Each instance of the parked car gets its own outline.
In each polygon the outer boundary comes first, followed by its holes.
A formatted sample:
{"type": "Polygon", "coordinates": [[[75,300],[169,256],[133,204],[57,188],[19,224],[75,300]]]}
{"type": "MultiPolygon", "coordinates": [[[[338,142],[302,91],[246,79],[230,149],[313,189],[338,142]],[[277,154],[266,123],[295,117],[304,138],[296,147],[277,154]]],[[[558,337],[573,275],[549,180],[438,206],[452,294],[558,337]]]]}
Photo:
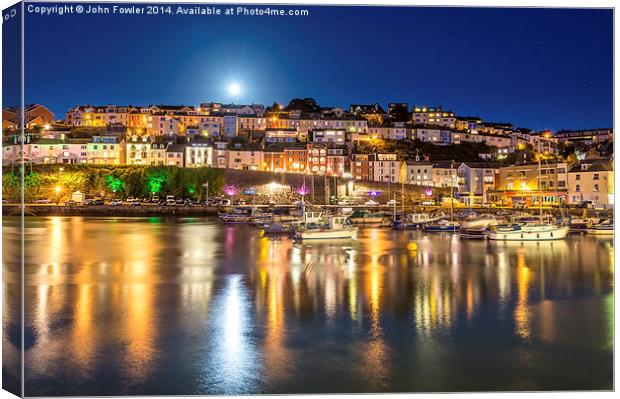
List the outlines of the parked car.
{"type": "Polygon", "coordinates": [[[169,195],[167,196],[166,197],[166,205],[176,205],[176,201],[174,196],[170,195],[169,195]]]}
{"type": "Polygon", "coordinates": [[[141,206],[141,203],[139,201],[135,201],[131,203],[131,206],[141,206]]]}
{"type": "Polygon", "coordinates": [[[433,206],[435,205],[435,201],[433,200],[425,200],[424,202],[423,200],[421,204],[424,206],[433,206]]]}
{"type": "Polygon", "coordinates": [[[578,204],[577,208],[583,209],[588,208],[594,208],[594,205],[592,201],[583,201],[579,204],[578,204]]]}
{"type": "Polygon", "coordinates": [[[219,205],[222,206],[229,206],[231,205],[231,201],[228,199],[222,199],[221,201],[220,199],[219,205]]]}
{"type": "Polygon", "coordinates": [[[367,201],[366,201],[364,205],[369,206],[375,206],[379,204],[375,201],[373,200],[369,200],[367,201]]]}
{"type": "Polygon", "coordinates": [[[109,202],[110,207],[111,206],[118,206],[122,205],[122,200],[118,199],[115,199],[109,202]]]}
{"type": "Polygon", "coordinates": [[[101,198],[96,198],[94,199],[93,200],[93,205],[98,206],[104,205],[104,200],[101,198]]]}
{"type": "Polygon", "coordinates": [[[160,200],[159,196],[154,196],[151,198],[151,202],[154,203],[159,203],[160,201],[160,200]]]}
{"type": "Polygon", "coordinates": [[[45,199],[38,199],[33,202],[36,204],[50,204],[51,202],[52,201],[48,198],[43,198],[45,199]]]}
{"type": "Polygon", "coordinates": [[[391,206],[393,206],[397,204],[397,201],[394,199],[389,200],[386,204],[386,205],[391,206]]]}
{"type": "Polygon", "coordinates": [[[128,197],[126,200],[126,202],[131,203],[135,201],[134,197],[128,197]]]}

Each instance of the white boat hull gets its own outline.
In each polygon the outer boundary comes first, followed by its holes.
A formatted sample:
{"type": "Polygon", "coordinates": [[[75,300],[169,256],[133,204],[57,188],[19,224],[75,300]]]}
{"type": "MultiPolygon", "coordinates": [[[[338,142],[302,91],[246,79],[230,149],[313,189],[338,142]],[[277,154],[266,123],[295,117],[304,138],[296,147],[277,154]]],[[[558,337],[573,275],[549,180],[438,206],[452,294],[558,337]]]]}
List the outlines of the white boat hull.
{"type": "Polygon", "coordinates": [[[465,229],[478,229],[485,228],[490,226],[497,225],[497,220],[493,219],[488,219],[484,218],[486,219],[470,220],[462,221],[461,223],[461,227],[465,229]]]}
{"type": "Polygon", "coordinates": [[[296,232],[295,236],[300,239],[304,240],[313,239],[334,239],[351,238],[355,238],[358,230],[357,228],[346,228],[344,229],[314,229],[299,231],[296,232]]]}
{"type": "Polygon", "coordinates": [[[565,239],[569,231],[569,226],[563,226],[561,227],[556,227],[544,229],[531,229],[525,228],[521,230],[513,231],[492,230],[488,231],[487,235],[490,240],[505,241],[532,241],[555,240],[565,239]]]}
{"type": "Polygon", "coordinates": [[[591,228],[586,230],[587,234],[597,235],[602,236],[612,236],[614,235],[614,231],[612,227],[612,229],[591,229],[591,228]]]}

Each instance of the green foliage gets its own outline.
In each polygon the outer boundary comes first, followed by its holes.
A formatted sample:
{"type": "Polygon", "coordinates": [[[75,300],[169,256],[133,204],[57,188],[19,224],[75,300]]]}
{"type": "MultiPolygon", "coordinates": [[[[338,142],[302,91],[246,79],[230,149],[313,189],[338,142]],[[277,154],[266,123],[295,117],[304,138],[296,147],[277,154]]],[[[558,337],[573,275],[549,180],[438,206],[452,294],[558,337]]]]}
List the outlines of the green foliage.
{"type": "MultiPolygon", "coordinates": [[[[24,193],[26,201],[33,200],[37,198],[55,198],[55,187],[61,187],[61,199],[68,199],[73,192],[78,191],[91,195],[117,196],[123,198],[131,196],[136,197],[150,197],[154,193],[161,196],[170,195],[188,197],[204,198],[205,190],[204,184],[208,182],[210,193],[216,193],[222,190],[224,178],[223,170],[211,168],[181,168],[173,166],[132,166],[126,165],[116,166],[72,165],[35,165],[24,174],[24,193]]],[[[3,196],[14,201],[19,201],[21,194],[21,170],[6,170],[2,177],[3,189],[3,196]]]]}
{"type": "Polygon", "coordinates": [[[492,153],[495,148],[483,143],[465,142],[458,144],[454,144],[442,146],[427,142],[423,142],[417,139],[415,140],[402,140],[396,143],[395,151],[409,159],[415,159],[416,154],[423,156],[429,156],[431,161],[446,161],[451,160],[467,162],[468,161],[479,161],[478,153],[492,153]]]}

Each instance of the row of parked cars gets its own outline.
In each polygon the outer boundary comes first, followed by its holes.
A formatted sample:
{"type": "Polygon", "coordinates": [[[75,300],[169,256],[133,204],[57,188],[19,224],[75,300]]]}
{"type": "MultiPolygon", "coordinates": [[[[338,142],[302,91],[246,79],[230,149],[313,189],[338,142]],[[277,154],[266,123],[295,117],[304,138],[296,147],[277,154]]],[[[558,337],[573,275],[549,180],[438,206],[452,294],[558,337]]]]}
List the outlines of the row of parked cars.
{"type": "MultiPolygon", "coordinates": [[[[199,201],[188,198],[176,197],[172,195],[169,195],[164,198],[160,198],[159,196],[154,196],[151,198],[139,198],[129,197],[125,200],[117,199],[112,199],[107,202],[107,205],[112,206],[119,206],[124,205],[139,206],[142,204],[153,204],[161,206],[211,206],[215,207],[220,206],[231,206],[231,200],[219,197],[213,197],[208,200],[199,201]]],[[[106,199],[99,197],[88,198],[81,202],[77,202],[73,200],[68,200],[64,202],[64,206],[76,206],[80,205],[87,206],[102,206],[106,204],[106,199]]],[[[32,202],[36,204],[52,204],[51,200],[47,198],[40,198],[32,202]]]]}

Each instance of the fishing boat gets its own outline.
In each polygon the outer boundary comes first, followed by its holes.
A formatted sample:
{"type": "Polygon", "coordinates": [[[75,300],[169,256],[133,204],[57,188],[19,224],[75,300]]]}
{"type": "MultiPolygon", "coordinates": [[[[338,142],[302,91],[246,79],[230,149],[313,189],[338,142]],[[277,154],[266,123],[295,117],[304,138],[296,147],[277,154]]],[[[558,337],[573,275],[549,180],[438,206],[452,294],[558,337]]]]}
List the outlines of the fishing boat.
{"type": "Polygon", "coordinates": [[[441,220],[435,223],[427,224],[423,227],[425,232],[450,232],[454,233],[459,231],[461,227],[459,223],[454,221],[445,220],[441,220]]]}
{"type": "MultiPolygon", "coordinates": [[[[355,238],[358,228],[352,225],[346,216],[328,216],[326,219],[326,223],[324,223],[325,219],[324,215],[311,215],[304,223],[295,229],[295,238],[303,240],[316,239],[344,239],[355,238]]],[[[312,214],[317,212],[308,212],[312,214]]]]}
{"type": "Polygon", "coordinates": [[[607,219],[597,224],[592,225],[591,227],[587,228],[587,233],[589,234],[601,236],[614,236],[614,229],[613,220],[607,219]]]}

